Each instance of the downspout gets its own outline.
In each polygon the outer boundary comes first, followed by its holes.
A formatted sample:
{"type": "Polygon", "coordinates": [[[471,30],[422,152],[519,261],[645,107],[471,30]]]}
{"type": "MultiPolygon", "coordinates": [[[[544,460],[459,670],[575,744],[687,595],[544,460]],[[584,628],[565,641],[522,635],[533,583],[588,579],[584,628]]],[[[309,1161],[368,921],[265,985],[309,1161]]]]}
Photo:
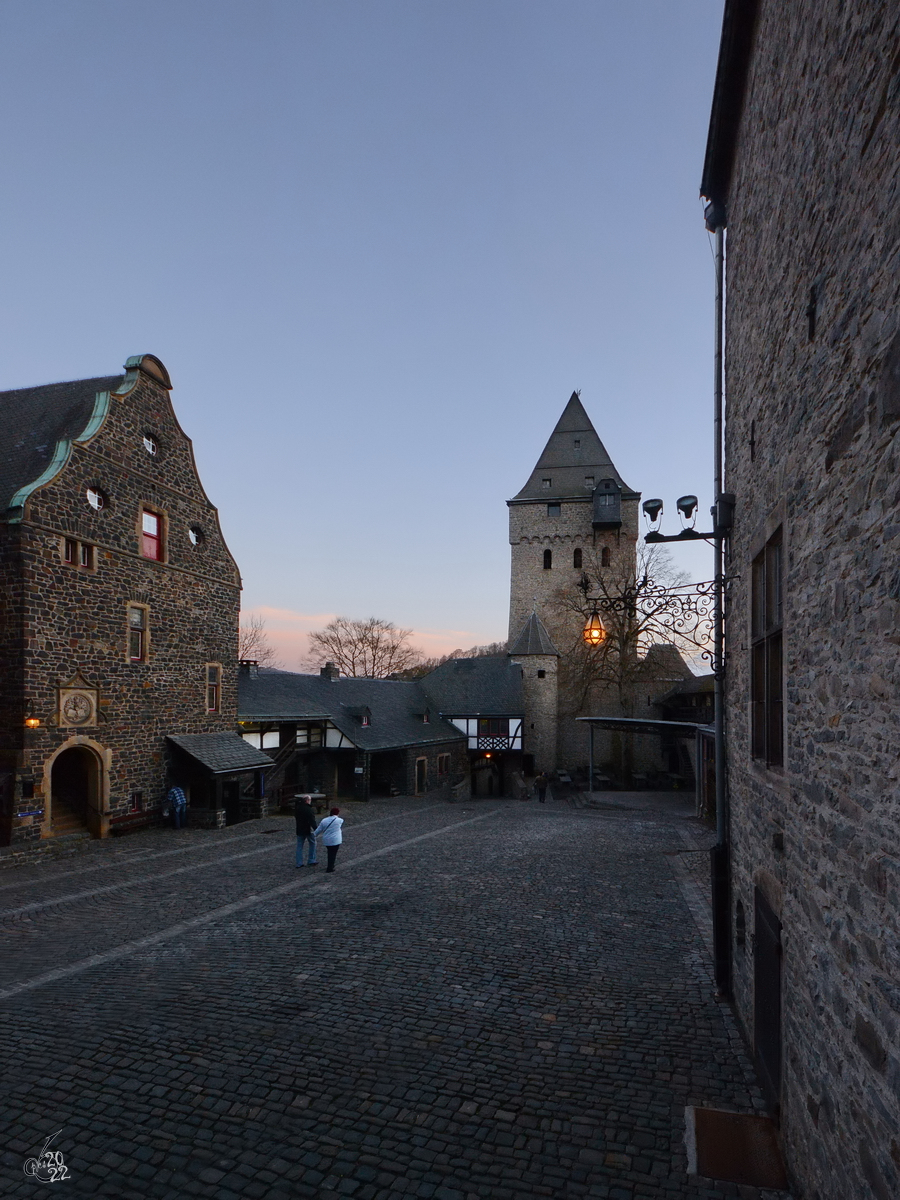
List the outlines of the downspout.
{"type": "Polygon", "coordinates": [[[731,997],[731,907],[730,858],[725,730],[725,540],[731,528],[734,497],[723,492],[724,474],[723,380],[724,320],[724,235],[726,216],[724,205],[712,201],[705,210],[706,226],[715,235],[714,448],[714,581],[714,702],[716,843],[711,852],[711,869],[715,982],[719,996],[731,997]]]}

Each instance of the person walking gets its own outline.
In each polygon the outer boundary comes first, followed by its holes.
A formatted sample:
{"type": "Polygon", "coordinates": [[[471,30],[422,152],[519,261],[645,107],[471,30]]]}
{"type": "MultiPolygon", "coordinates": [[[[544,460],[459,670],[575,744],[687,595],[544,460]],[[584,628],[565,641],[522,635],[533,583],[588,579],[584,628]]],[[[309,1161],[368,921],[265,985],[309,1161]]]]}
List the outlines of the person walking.
{"type": "Polygon", "coordinates": [[[329,816],[323,819],[316,831],[316,837],[321,836],[322,842],[326,849],[328,864],[325,873],[332,873],[335,869],[335,860],[342,841],[342,830],[343,820],[339,815],[340,809],[336,807],[330,809],[329,816]]]}
{"type": "Polygon", "coordinates": [[[295,822],[297,839],[296,846],[295,865],[299,868],[304,866],[304,844],[308,843],[307,867],[313,867],[317,866],[316,816],[309,795],[297,795],[295,799],[295,822]]]}
{"type": "Polygon", "coordinates": [[[167,804],[172,813],[173,826],[177,829],[185,826],[187,801],[185,793],[181,786],[176,785],[169,789],[167,796],[167,804]]]}
{"type": "Polygon", "coordinates": [[[545,803],[546,793],[549,782],[549,777],[543,772],[535,778],[535,787],[538,797],[540,803],[545,803]]]}

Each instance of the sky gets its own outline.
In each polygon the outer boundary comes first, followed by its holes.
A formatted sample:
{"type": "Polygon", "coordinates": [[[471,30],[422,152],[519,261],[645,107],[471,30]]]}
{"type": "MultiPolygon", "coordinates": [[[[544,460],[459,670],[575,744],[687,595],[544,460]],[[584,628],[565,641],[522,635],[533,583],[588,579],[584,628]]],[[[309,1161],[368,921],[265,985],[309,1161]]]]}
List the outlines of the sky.
{"type": "MultiPolygon", "coordinates": [[[[523,486],[572,391],[576,389],[627,485],[666,502],[664,531],[677,532],[674,499],[693,491],[707,513],[712,498],[713,262],[698,195],[724,0],[231,0],[3,0],[0,4],[0,143],[6,184],[0,193],[2,389],[116,373],[130,354],[154,353],[173,379],[172,401],[243,577],[243,610],[262,615],[284,666],[297,670],[307,634],[337,615],[395,621],[429,656],[506,638],[509,588],[508,499],[523,486]]],[[[687,546],[675,548],[675,564],[701,580],[711,573],[711,551],[687,546]]]]}

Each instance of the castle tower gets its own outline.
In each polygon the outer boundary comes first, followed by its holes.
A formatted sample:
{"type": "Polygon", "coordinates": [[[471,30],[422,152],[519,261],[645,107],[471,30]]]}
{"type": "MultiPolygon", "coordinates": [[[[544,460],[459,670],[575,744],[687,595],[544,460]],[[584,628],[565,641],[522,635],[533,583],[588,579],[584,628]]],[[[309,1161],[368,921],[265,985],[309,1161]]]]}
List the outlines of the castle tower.
{"type": "Polygon", "coordinates": [[[623,481],[587,415],[577,392],[573,393],[525,486],[508,504],[510,512],[511,576],[509,634],[511,645],[535,609],[540,611],[552,643],[563,657],[582,638],[583,614],[566,610],[564,600],[573,590],[585,569],[593,576],[608,571],[612,580],[634,571],[640,494],[631,490],[623,481]]]}
{"type": "Polygon", "coordinates": [[[537,613],[533,611],[508,651],[509,657],[521,664],[524,702],[523,751],[533,757],[535,773],[553,771],[557,764],[558,708],[558,653],[537,613]]]}

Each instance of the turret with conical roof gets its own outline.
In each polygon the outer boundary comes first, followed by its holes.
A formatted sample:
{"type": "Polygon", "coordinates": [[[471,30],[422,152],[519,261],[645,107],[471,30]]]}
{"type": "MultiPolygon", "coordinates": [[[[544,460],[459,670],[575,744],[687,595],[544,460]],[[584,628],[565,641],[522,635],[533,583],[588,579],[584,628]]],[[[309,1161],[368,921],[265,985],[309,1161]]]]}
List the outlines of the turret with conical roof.
{"type": "Polygon", "coordinates": [[[512,641],[508,653],[510,658],[520,663],[522,670],[522,682],[525,717],[523,724],[523,751],[530,757],[534,772],[552,772],[557,765],[558,727],[558,653],[545,626],[535,610],[531,614],[516,639],[512,641]]]}
{"type": "Polygon", "coordinates": [[[579,392],[573,392],[525,486],[508,503],[510,511],[510,542],[512,549],[509,638],[517,639],[533,609],[540,611],[551,641],[562,655],[581,637],[582,618],[565,603],[585,569],[593,575],[606,570],[623,575],[634,564],[640,494],[625,484],[582,404],[579,392]]]}

